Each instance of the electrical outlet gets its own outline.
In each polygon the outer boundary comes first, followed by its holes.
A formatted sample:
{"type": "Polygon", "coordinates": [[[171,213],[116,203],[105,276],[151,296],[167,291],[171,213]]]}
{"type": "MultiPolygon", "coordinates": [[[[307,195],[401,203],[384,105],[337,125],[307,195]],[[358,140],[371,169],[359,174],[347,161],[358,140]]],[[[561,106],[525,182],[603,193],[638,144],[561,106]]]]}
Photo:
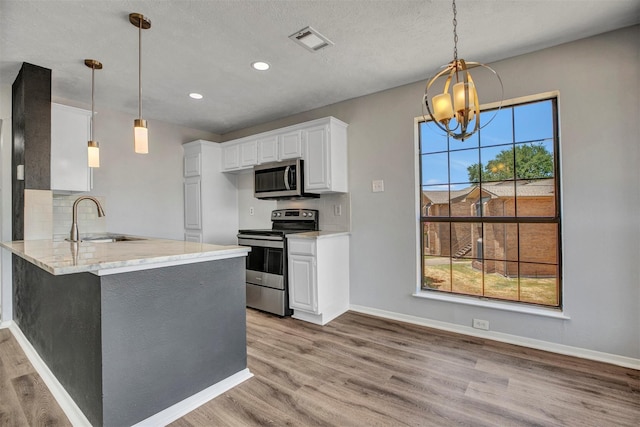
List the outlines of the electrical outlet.
{"type": "Polygon", "coordinates": [[[477,319],[473,319],[473,325],[472,323],[473,328],[484,330],[489,330],[489,321],[487,320],[477,319]]]}
{"type": "Polygon", "coordinates": [[[334,216],[341,216],[342,210],[342,208],[340,204],[336,204],[335,206],[334,204],[334,216]]]}
{"type": "Polygon", "coordinates": [[[249,215],[252,216],[253,216],[255,212],[254,207],[250,207],[249,210],[249,215]]]}
{"type": "Polygon", "coordinates": [[[382,180],[373,180],[372,183],[372,192],[384,192],[384,181],[382,180]]]}

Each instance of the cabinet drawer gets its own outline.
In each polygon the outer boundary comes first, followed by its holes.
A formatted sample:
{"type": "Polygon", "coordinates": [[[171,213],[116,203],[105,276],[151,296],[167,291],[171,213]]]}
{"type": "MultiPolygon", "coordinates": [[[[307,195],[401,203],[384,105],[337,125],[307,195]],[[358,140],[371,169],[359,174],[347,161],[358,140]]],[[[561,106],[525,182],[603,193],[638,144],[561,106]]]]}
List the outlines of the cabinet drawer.
{"type": "Polygon", "coordinates": [[[315,240],[309,239],[288,239],[288,249],[289,253],[295,254],[312,255],[316,255],[316,244],[315,240]]]}

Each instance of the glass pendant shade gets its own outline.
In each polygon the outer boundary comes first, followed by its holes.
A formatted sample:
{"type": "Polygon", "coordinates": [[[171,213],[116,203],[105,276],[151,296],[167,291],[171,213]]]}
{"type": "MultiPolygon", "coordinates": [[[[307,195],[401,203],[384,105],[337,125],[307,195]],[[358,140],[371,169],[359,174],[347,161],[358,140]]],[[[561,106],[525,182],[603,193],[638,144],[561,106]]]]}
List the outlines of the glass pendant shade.
{"type": "Polygon", "coordinates": [[[134,149],[135,153],[142,154],[148,154],[148,130],[146,124],[146,120],[140,119],[134,119],[134,149]]]}
{"type": "Polygon", "coordinates": [[[99,142],[91,140],[88,143],[88,166],[92,168],[96,168],[100,167],[99,148],[99,142]]]}

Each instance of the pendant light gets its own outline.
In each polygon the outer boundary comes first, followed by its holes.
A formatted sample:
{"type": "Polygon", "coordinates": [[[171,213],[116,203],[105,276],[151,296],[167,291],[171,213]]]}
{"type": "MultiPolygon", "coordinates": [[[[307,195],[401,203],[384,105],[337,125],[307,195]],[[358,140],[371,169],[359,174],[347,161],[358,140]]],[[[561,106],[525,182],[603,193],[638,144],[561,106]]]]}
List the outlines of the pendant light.
{"type": "Polygon", "coordinates": [[[478,93],[469,69],[479,67],[489,70],[498,80],[501,92],[500,99],[500,107],[503,99],[503,87],[502,82],[497,72],[487,65],[476,62],[470,62],[458,58],[457,45],[458,40],[457,29],[457,12],[455,0],[453,0],[453,19],[454,53],[453,61],[443,67],[444,69],[428,79],[422,103],[423,111],[426,107],[428,115],[435,124],[453,138],[463,141],[493,120],[500,108],[496,109],[494,114],[482,127],[480,121],[480,113],[478,93]],[[442,92],[429,99],[430,94],[435,90],[431,88],[440,78],[446,76],[442,92]],[[455,77],[455,83],[451,84],[455,77]]]}
{"type": "Polygon", "coordinates": [[[91,111],[90,134],[90,139],[88,142],[88,166],[92,168],[96,168],[100,167],[99,150],[99,143],[94,140],[94,117],[95,113],[94,104],[94,79],[95,69],[99,70],[103,68],[102,64],[98,61],[93,59],[85,59],[83,64],[92,69],[92,77],[91,100],[91,111]]]}
{"type": "Polygon", "coordinates": [[[138,57],[139,61],[139,71],[138,75],[139,91],[139,101],[138,118],[134,120],[134,152],[142,154],[148,154],[148,132],[146,120],[142,119],[142,80],[141,76],[142,72],[142,55],[141,34],[143,29],[149,29],[151,26],[151,21],[146,17],[139,13],[132,13],[128,15],[130,23],[138,28],[139,36],[139,53],[138,57]]]}

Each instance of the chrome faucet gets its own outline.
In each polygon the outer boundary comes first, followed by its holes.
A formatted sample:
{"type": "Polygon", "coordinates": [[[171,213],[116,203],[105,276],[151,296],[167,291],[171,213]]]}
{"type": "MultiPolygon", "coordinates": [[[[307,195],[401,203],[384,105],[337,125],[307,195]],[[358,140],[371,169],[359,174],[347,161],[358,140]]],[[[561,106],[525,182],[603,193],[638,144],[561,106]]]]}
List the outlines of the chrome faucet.
{"type": "Polygon", "coordinates": [[[106,215],[99,201],[95,197],[89,196],[82,196],[74,201],[73,208],[72,225],[70,233],[70,241],[75,242],[79,241],[79,233],[77,223],[77,210],[79,202],[86,199],[93,201],[96,205],[98,212],[98,217],[102,217],[106,215]]]}

